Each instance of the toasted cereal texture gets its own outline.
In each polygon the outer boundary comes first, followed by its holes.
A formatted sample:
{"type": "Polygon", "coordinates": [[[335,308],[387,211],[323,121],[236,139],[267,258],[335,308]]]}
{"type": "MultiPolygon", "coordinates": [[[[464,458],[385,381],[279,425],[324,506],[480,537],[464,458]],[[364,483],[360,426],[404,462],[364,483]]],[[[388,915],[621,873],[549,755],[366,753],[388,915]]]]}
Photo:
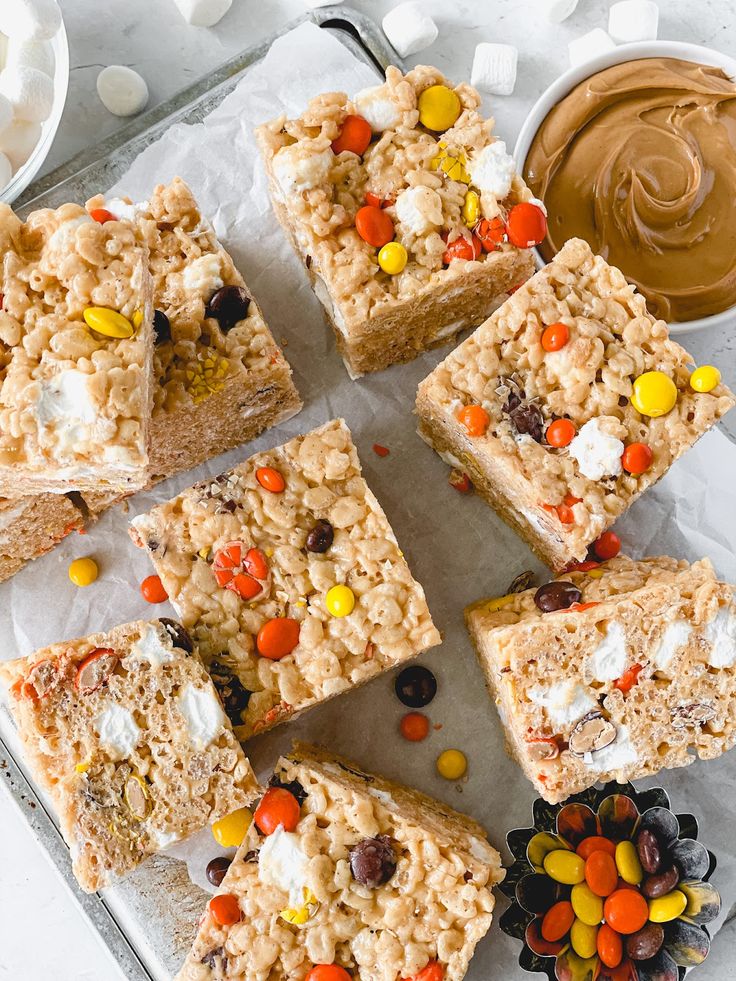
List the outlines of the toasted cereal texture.
{"type": "Polygon", "coordinates": [[[299,823],[292,834],[278,830],[270,842],[253,823],[217,893],[235,895],[242,912],[241,921],[229,927],[219,927],[208,910],[177,981],[262,981],[303,981],[314,964],[339,964],[357,981],[393,981],[414,976],[437,960],[447,981],[463,979],[476,946],[490,927],[494,902],[492,888],[504,878],[500,855],[488,843],[485,831],[475,822],[424,795],[363,771],[354,764],[314,747],[298,745],[290,756],[279,760],[273,779],[303,796],[299,823]],[[387,881],[372,888],[357,881],[351,870],[351,849],[364,840],[383,836],[397,866],[387,881]],[[275,864],[280,856],[289,858],[285,876],[275,864]],[[303,897],[295,908],[292,890],[303,897]]]}
{"type": "Polygon", "coordinates": [[[47,552],[72,531],[83,527],[84,517],[82,513],[67,496],[55,494],[42,494],[16,499],[0,499],[0,583],[10,578],[28,562],[47,552]]]}
{"type": "Polygon", "coordinates": [[[638,496],[667,472],[670,466],[734,405],[734,397],[724,383],[704,394],[689,387],[691,356],[669,337],[666,324],[649,316],[643,299],[615,268],[610,266],[581,240],[570,240],[554,258],[435,369],[419,386],[416,406],[420,435],[451,465],[467,473],[478,491],[554,571],[585,558],[588,546],[625,511],[638,496]],[[609,465],[619,473],[606,472],[597,480],[584,475],[572,445],[558,450],[546,443],[546,427],[556,418],[571,419],[577,432],[592,421],[616,449],[609,465]],[[666,373],[677,387],[677,402],[671,412],[656,418],[640,414],[630,402],[635,378],[653,369],[666,373]],[[621,456],[626,444],[643,441],[653,452],[652,466],[638,477],[621,470],[621,456]],[[468,404],[482,405],[491,420],[484,436],[471,436],[456,414],[468,404]],[[544,327],[561,321],[569,328],[570,340],[560,351],[546,352],[540,343],[544,327]]]}
{"type": "Polygon", "coordinates": [[[4,258],[0,291],[4,298],[0,315],[0,494],[16,498],[21,487],[24,494],[106,489],[126,494],[143,486],[147,480],[149,426],[152,392],[152,287],[145,247],[137,242],[133,226],[128,222],[95,223],[83,208],[69,203],[57,209],[33,212],[23,224],[6,205],[0,205],[0,244],[4,258]],[[112,337],[87,327],[83,315],[89,307],[105,308],[123,316],[135,330],[131,337],[112,337]]]}
{"type": "Polygon", "coordinates": [[[26,658],[0,663],[0,677],[11,691],[10,705],[32,774],[50,794],[71,853],[74,873],[84,891],[91,892],[110,884],[155,853],[252,801],[258,791],[254,774],[237,741],[209,676],[193,653],[190,637],[174,620],[159,620],[121,625],[105,633],[47,647],[26,658]],[[104,667],[94,676],[90,666],[80,667],[91,654],[105,651],[98,663],[104,667]]]}
{"type": "Polygon", "coordinates": [[[361,476],[360,463],[348,429],[343,420],[334,420],[271,451],[257,454],[227,473],[200,483],[133,520],[130,534],[136,544],[147,549],[172,602],[218,684],[239,736],[244,739],[365,681],[439,643],[421,585],[414,580],[381,507],[361,476]],[[298,621],[298,643],[292,652],[275,661],[258,654],[255,637],[266,622],[279,616],[298,621]],[[267,577],[257,579],[252,599],[241,599],[234,576],[248,571],[246,555],[254,547],[267,567],[267,577]],[[348,616],[332,617],[325,605],[326,593],[335,584],[348,584],[355,597],[355,608],[348,616]],[[325,552],[309,551],[306,538],[319,520],[332,525],[335,540],[325,552]],[[277,494],[262,487],[255,473],[265,466],[276,470],[284,479],[285,489],[277,494]],[[225,547],[236,546],[237,555],[225,547]]]}
{"type": "Polygon", "coordinates": [[[396,66],[387,68],[385,83],[367,96],[374,109],[366,109],[366,90],[351,99],[344,93],[328,93],[313,99],[298,119],[281,117],[255,130],[268,176],[271,200],[278,219],[307,270],[313,288],[334,331],[339,351],[352,378],[415,358],[421,351],[450,342],[460,331],[483,321],[512,290],[531,276],[535,268],[531,252],[502,241],[493,252],[482,251],[476,260],[454,259],[447,266],[442,259],[448,244],[461,236],[469,241],[479,219],[505,219],[512,205],[533,197],[504,152],[508,183],[481,188],[471,181],[470,172],[485,148],[503,145],[493,137],[493,121],[479,114],[480,95],[466,83],[454,87],[462,112],[453,127],[434,135],[419,123],[418,98],[432,85],[451,85],[437,69],[420,65],[404,76],[396,66]],[[407,249],[408,263],[399,275],[389,275],[379,267],[376,249],[361,238],[355,227],[356,212],[368,202],[380,200],[395,226],[395,239],[407,249]],[[339,136],[346,116],[367,113],[372,119],[375,139],[361,157],[349,151],[334,154],[330,144],[339,136]],[[478,214],[471,219],[463,209],[470,186],[480,195],[478,214]]]}
{"type": "Polygon", "coordinates": [[[736,603],[733,586],[718,581],[707,558],[692,564],[665,557],[637,561],[618,556],[589,573],[574,572],[561,577],[580,588],[582,608],[543,613],[534,602],[535,589],[473,604],[466,611],[466,621],[505,731],[507,749],[545,800],[554,804],[602,780],[629,781],[692,763],[695,758],[713,759],[736,744],[736,603]]]}

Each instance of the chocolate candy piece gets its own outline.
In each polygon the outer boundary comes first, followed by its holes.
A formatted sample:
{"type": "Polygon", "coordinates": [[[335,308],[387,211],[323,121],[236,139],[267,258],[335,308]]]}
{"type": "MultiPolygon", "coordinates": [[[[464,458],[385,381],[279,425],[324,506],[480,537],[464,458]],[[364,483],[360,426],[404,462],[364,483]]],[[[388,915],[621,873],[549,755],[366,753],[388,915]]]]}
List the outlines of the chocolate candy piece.
{"type": "Polygon", "coordinates": [[[215,685],[226,712],[233,725],[243,725],[242,713],[247,708],[252,692],[244,688],[238,677],[225,665],[217,659],[209,664],[209,672],[215,685]]]}
{"type": "Polygon", "coordinates": [[[166,630],[175,646],[191,654],[194,649],[193,643],[188,633],[182,625],[171,618],[159,618],[159,621],[166,630]]]}
{"type": "Polygon", "coordinates": [[[286,790],[294,796],[301,805],[307,797],[307,793],[299,781],[295,780],[286,782],[282,781],[274,774],[269,780],[268,787],[278,787],[286,790]]]}
{"type": "Polygon", "coordinates": [[[172,340],[170,321],[166,314],[159,310],[155,310],[153,318],[153,328],[155,343],[157,346],[172,340]]]}
{"type": "Polygon", "coordinates": [[[206,317],[215,317],[222,331],[226,333],[237,323],[243,320],[247,315],[251,299],[244,288],[237,286],[222,286],[211,298],[205,312],[206,317]]]}
{"type": "Polygon", "coordinates": [[[545,584],[539,587],[534,596],[535,605],[543,612],[552,612],[567,609],[575,603],[581,602],[582,594],[579,588],[569,581],[557,580],[545,584]]]}
{"type": "Polygon", "coordinates": [[[350,849],[350,866],[354,879],[369,888],[374,889],[387,882],[393,875],[397,868],[396,856],[390,838],[385,835],[364,839],[350,849]]]}
{"type": "Polygon", "coordinates": [[[395,692],[400,701],[408,707],[417,708],[425,706],[430,703],[435,696],[437,689],[437,682],[435,677],[429,669],[421,666],[412,666],[401,671],[395,682],[395,692]]]}
{"type": "Polygon", "coordinates": [[[657,839],[651,831],[645,829],[640,831],[637,837],[636,842],[637,851],[642,868],[646,873],[651,874],[656,873],[660,867],[661,859],[660,849],[657,839]]]}
{"type": "Polygon", "coordinates": [[[542,443],[544,434],[544,420],[541,410],[535,403],[526,401],[526,397],[524,392],[513,379],[508,379],[507,383],[511,389],[502,410],[507,414],[518,433],[529,435],[538,443],[542,443]]]}
{"type": "Polygon", "coordinates": [[[631,959],[639,961],[651,958],[660,950],[664,940],[664,930],[658,923],[648,923],[640,930],[626,938],[626,952],[631,959]]]}
{"type": "Polygon", "coordinates": [[[678,884],[680,877],[678,870],[674,867],[672,867],[656,874],[648,875],[643,881],[641,885],[641,890],[644,896],[652,899],[661,897],[671,891],[678,884]]]}
{"type": "Polygon", "coordinates": [[[223,972],[227,971],[228,961],[227,954],[222,946],[209,950],[202,958],[201,963],[207,966],[213,972],[219,968],[223,972]]]}
{"type": "Polygon", "coordinates": [[[224,856],[218,856],[210,861],[206,868],[206,877],[211,884],[216,887],[220,886],[233,860],[224,856]]]}
{"type": "Polygon", "coordinates": [[[506,594],[512,594],[524,591],[532,586],[537,575],[531,570],[528,570],[523,572],[514,578],[506,591],[506,594]]]}
{"type": "Polygon", "coordinates": [[[307,535],[306,544],[307,550],[314,553],[323,553],[327,551],[333,543],[334,537],[334,532],[333,527],[328,520],[319,519],[307,535]]]}

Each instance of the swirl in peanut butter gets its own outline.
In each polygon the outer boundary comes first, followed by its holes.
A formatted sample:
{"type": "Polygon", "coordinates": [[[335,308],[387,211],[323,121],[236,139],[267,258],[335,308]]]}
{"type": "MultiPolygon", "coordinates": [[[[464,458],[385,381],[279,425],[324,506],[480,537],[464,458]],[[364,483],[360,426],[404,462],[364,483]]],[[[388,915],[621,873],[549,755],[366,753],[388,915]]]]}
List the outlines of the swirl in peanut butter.
{"type": "Polygon", "coordinates": [[[545,201],[550,217],[548,235],[540,250],[549,261],[569,238],[579,237],[623,273],[645,296],[651,313],[666,320],[680,323],[716,313],[736,304],[736,86],[720,69],[669,58],[651,58],[620,64],[597,73],[576,86],[547,116],[536,134],[525,163],[525,177],[534,194],[545,201]]]}

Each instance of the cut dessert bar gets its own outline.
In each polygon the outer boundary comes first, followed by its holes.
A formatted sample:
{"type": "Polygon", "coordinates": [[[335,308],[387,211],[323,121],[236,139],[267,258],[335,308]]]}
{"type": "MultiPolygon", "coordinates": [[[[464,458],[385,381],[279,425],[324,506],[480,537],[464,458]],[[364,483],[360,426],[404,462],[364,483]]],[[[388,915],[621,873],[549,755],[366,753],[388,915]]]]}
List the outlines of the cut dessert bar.
{"type": "Polygon", "coordinates": [[[265,163],[273,207],[308,275],[336,336],[337,345],[352,378],[413,359],[424,350],[451,341],[461,330],[481,323],[512,289],[527,279],[535,269],[530,248],[546,232],[545,213],[517,173],[503,142],[493,137],[493,121],[479,114],[480,95],[466,83],[453,88],[437,69],[420,65],[404,76],[396,67],[388,67],[385,83],[359,92],[351,99],[344,93],[328,93],[313,99],[299,119],[281,117],[256,129],[256,137],[265,163]]]}
{"type": "Polygon", "coordinates": [[[507,748],[541,795],[553,804],[598,782],[613,779],[623,782],[658,773],[661,769],[688,765],[696,758],[713,759],[736,743],[736,601],[733,586],[718,581],[707,558],[693,564],[664,557],[637,561],[620,556],[586,573],[578,570],[539,588],[475,604],[466,609],[466,620],[492,697],[496,702],[505,731],[507,748]]]}
{"type": "Polygon", "coordinates": [[[464,977],[476,946],[490,928],[494,900],[491,889],[505,877],[500,857],[477,822],[424,795],[362,771],[353,764],[313,747],[298,745],[290,756],[279,760],[271,786],[217,893],[209,904],[193,947],[176,981],[261,981],[304,981],[313,965],[336,965],[357,981],[389,981],[417,977],[430,965],[437,965],[430,976],[456,981],[464,977]],[[273,825],[280,812],[288,816],[287,824],[273,825]]]}
{"type": "Polygon", "coordinates": [[[256,454],[226,474],[201,482],[132,521],[131,534],[136,545],[146,548],[184,626],[191,631],[241,738],[271,727],[294,714],[361,683],[439,643],[421,585],[414,580],[381,507],[363,479],[350,432],[342,420],[334,420],[273,450],[256,454]]]}
{"type": "Polygon", "coordinates": [[[6,205],[0,205],[0,247],[4,256],[0,287],[3,299],[0,314],[0,494],[10,498],[36,493],[110,489],[124,494],[142,487],[147,481],[148,437],[152,392],[152,285],[147,266],[147,252],[129,221],[95,222],[83,208],[69,203],[55,210],[40,210],[21,222],[6,205]]]}
{"type": "Polygon", "coordinates": [[[478,491],[554,571],[564,568],[572,561],[585,559],[588,547],[735,403],[716,370],[705,386],[690,384],[690,355],[669,337],[666,324],[649,316],[642,296],[582,240],[570,240],[554,258],[437,367],[419,386],[416,409],[420,419],[419,434],[451,465],[467,473],[478,491]]]}
{"type": "MultiPolygon", "coordinates": [[[[148,201],[132,204],[128,199],[96,197],[87,202],[88,210],[104,220],[104,212],[133,221],[150,255],[149,264],[153,280],[155,315],[154,387],[150,456],[150,482],[160,481],[257,437],[263,430],[292,417],[303,405],[291,379],[291,370],[269,331],[261,312],[230,257],[217,240],[211,224],[203,217],[188,186],[178,177],[168,185],[157,185],[148,201]]],[[[88,502],[94,512],[101,504],[93,496],[88,502]]]]}
{"type": "Polygon", "coordinates": [[[41,494],[17,499],[0,499],[0,582],[10,578],[28,562],[50,550],[70,532],[83,527],[84,515],[66,495],[50,494],[41,494]]]}
{"type": "Polygon", "coordinates": [[[122,624],[109,632],[50,646],[22,659],[0,663],[0,678],[10,687],[10,705],[28,761],[37,780],[50,794],[72,856],[74,874],[85,891],[96,891],[133,869],[146,857],[250,802],[257,795],[257,784],[210,679],[195,655],[189,634],[172,619],[122,624]]]}

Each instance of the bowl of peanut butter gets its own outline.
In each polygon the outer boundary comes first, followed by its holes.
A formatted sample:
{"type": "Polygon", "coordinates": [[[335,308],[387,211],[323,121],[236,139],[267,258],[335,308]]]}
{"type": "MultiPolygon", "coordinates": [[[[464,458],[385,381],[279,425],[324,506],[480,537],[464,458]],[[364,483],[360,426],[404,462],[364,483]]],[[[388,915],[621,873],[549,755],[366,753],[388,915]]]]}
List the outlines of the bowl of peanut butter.
{"type": "Polygon", "coordinates": [[[736,320],[736,60],[711,49],[683,42],[655,41],[622,45],[564,73],[540,97],[523,125],[515,150],[516,161],[534,195],[545,203],[548,213],[548,234],[536,250],[540,266],[550,260],[570,237],[583,238],[610,263],[620,268],[646,299],[651,314],[668,322],[672,334],[733,325],[736,320]]]}

